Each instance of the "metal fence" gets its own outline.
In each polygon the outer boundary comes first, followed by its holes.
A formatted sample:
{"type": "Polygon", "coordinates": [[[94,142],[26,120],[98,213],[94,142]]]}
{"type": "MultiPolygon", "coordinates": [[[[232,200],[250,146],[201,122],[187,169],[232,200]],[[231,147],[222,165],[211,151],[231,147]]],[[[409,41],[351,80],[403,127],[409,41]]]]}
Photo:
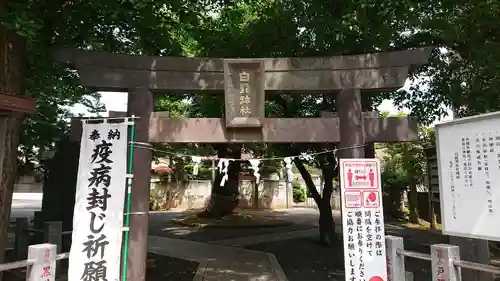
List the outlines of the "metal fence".
{"type": "Polygon", "coordinates": [[[29,222],[27,218],[16,218],[15,227],[15,237],[14,246],[16,258],[21,259],[26,259],[28,251],[28,247],[33,236],[36,236],[35,240],[42,241],[46,243],[55,244],[59,253],[62,249],[63,236],[67,235],[72,233],[72,231],[62,231],[62,222],[58,221],[53,221],[45,222],[42,229],[37,229],[29,227],[29,222]]]}
{"type": "Polygon", "coordinates": [[[62,222],[58,221],[46,222],[43,229],[29,228],[29,222],[27,218],[16,218],[15,231],[14,254],[18,261],[8,263],[0,264],[0,272],[12,270],[27,267],[27,271],[26,280],[31,281],[38,280],[53,280],[59,274],[56,270],[57,266],[57,261],[69,258],[69,252],[61,253],[62,247],[63,236],[73,233],[70,231],[62,231],[62,222]],[[29,245],[34,235],[36,240],[42,240],[44,244],[29,245]]]}
{"type": "Polygon", "coordinates": [[[458,246],[445,244],[439,244],[431,245],[430,254],[408,251],[404,249],[403,237],[390,236],[386,236],[386,243],[388,278],[389,281],[409,281],[413,280],[413,274],[405,271],[405,257],[430,261],[431,263],[432,280],[445,281],[462,281],[461,268],[496,274],[500,274],[500,267],[465,261],[461,260],[458,246]]]}
{"type": "Polygon", "coordinates": [[[9,263],[0,264],[0,272],[27,267],[26,280],[29,281],[49,280],[51,281],[55,280],[56,274],[56,261],[59,260],[69,258],[69,253],[56,254],[57,252],[57,245],[46,243],[44,244],[30,245],[28,248],[28,259],[9,263]]]}
{"type": "MultiPolygon", "coordinates": [[[[62,240],[64,235],[72,234],[72,231],[62,231],[62,223],[57,221],[53,222],[45,222],[43,230],[29,228],[27,219],[21,218],[16,220],[15,247],[15,252],[16,256],[20,261],[2,264],[0,264],[0,272],[26,267],[28,267],[26,280],[30,281],[41,280],[40,276],[48,278],[43,280],[53,280],[57,274],[56,267],[57,261],[69,258],[69,253],[58,253],[62,248],[62,240]],[[34,233],[39,235],[43,234],[44,244],[30,245],[30,235],[34,233]]],[[[460,260],[459,246],[440,244],[431,245],[430,254],[404,250],[404,241],[402,237],[392,236],[386,236],[387,268],[389,281],[413,281],[413,274],[405,271],[405,257],[408,258],[430,261],[432,275],[432,280],[445,281],[462,281],[461,270],[463,268],[495,274],[500,274],[500,267],[460,260]]]]}

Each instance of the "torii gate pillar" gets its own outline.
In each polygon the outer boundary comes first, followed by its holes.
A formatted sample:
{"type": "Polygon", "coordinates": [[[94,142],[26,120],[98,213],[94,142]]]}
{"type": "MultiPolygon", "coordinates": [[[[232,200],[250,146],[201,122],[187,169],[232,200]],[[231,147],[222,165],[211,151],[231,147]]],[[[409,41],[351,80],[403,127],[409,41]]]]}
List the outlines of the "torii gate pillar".
{"type": "Polygon", "coordinates": [[[339,147],[339,158],[365,158],[365,148],[364,146],[366,142],[364,127],[364,121],[362,109],[360,89],[347,88],[340,91],[336,100],[339,119],[339,130],[341,137],[339,147]]]}
{"type": "MultiPolygon", "coordinates": [[[[132,161],[132,172],[133,176],[131,194],[131,204],[130,225],[129,236],[129,240],[127,264],[127,280],[145,281],[148,229],[149,196],[150,178],[150,168],[152,157],[152,153],[150,149],[141,149],[136,148],[133,152],[132,161]]],[[[128,90],[128,94],[127,117],[134,115],[139,118],[134,120],[135,124],[135,142],[149,143],[149,131],[150,117],[153,110],[153,95],[148,88],[142,88],[136,87],[128,90]]]]}

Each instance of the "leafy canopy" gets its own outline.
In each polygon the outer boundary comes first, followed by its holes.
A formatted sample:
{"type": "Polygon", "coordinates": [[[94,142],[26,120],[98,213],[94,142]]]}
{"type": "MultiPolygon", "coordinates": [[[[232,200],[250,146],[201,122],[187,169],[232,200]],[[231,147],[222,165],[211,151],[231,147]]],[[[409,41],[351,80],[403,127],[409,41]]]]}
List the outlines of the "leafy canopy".
{"type": "MultiPolygon", "coordinates": [[[[444,50],[433,53],[430,64],[412,71],[411,77],[427,77],[424,82],[416,84],[411,90],[386,93],[371,98],[376,105],[384,98],[393,98],[396,105],[408,107],[425,125],[447,112],[440,105],[453,106],[461,116],[499,109],[500,101],[498,95],[500,49],[498,39],[495,32],[498,28],[499,4],[497,0],[478,3],[467,0],[387,1],[359,0],[343,1],[319,0],[243,1],[147,0],[106,2],[93,0],[61,1],[8,1],[1,16],[1,23],[26,36],[28,69],[25,95],[38,97],[37,114],[25,121],[21,142],[25,159],[38,158],[37,146],[42,151],[53,147],[53,141],[67,132],[68,107],[81,102],[96,114],[104,110],[99,101],[98,94],[80,86],[77,75],[63,65],[55,64],[52,59],[52,50],[61,47],[101,50],[131,54],[189,56],[258,57],[323,56],[397,50],[432,45],[444,50]]],[[[320,110],[334,110],[334,105],[329,98],[310,95],[290,96],[283,93],[267,99],[266,110],[268,116],[318,116],[320,110]]],[[[221,116],[223,104],[219,97],[189,92],[180,97],[166,93],[157,103],[158,108],[172,111],[184,116],[221,116]]]]}

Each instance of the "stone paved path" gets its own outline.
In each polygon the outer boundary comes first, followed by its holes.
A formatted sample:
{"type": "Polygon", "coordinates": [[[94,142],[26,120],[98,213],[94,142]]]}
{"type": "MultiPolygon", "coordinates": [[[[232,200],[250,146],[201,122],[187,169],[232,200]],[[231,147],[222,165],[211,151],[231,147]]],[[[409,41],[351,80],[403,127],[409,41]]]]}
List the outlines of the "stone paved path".
{"type": "Polygon", "coordinates": [[[148,249],[150,252],[198,262],[200,265],[193,281],[287,281],[286,277],[273,254],[225,246],[215,245],[204,243],[185,240],[154,236],[149,236],[148,245],[148,249]]]}

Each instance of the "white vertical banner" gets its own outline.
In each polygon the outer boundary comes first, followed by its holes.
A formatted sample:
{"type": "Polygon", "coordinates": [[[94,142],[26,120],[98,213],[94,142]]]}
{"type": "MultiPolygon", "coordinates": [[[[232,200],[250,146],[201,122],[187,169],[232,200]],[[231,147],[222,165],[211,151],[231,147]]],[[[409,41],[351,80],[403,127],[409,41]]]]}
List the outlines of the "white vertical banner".
{"type": "Polygon", "coordinates": [[[340,184],[341,188],[343,232],[345,267],[345,281],[352,281],[363,280],[368,281],[387,281],[386,250],[385,243],[383,209],[382,202],[380,162],[376,159],[340,159],[340,184]]]}
{"type": "Polygon", "coordinates": [[[120,281],[120,270],[124,203],[126,177],[128,127],[128,122],[116,123],[109,123],[105,122],[97,124],[83,123],[76,192],[73,223],[72,242],[69,258],[68,280],[75,281],[99,280],[114,281],[120,281]]]}

